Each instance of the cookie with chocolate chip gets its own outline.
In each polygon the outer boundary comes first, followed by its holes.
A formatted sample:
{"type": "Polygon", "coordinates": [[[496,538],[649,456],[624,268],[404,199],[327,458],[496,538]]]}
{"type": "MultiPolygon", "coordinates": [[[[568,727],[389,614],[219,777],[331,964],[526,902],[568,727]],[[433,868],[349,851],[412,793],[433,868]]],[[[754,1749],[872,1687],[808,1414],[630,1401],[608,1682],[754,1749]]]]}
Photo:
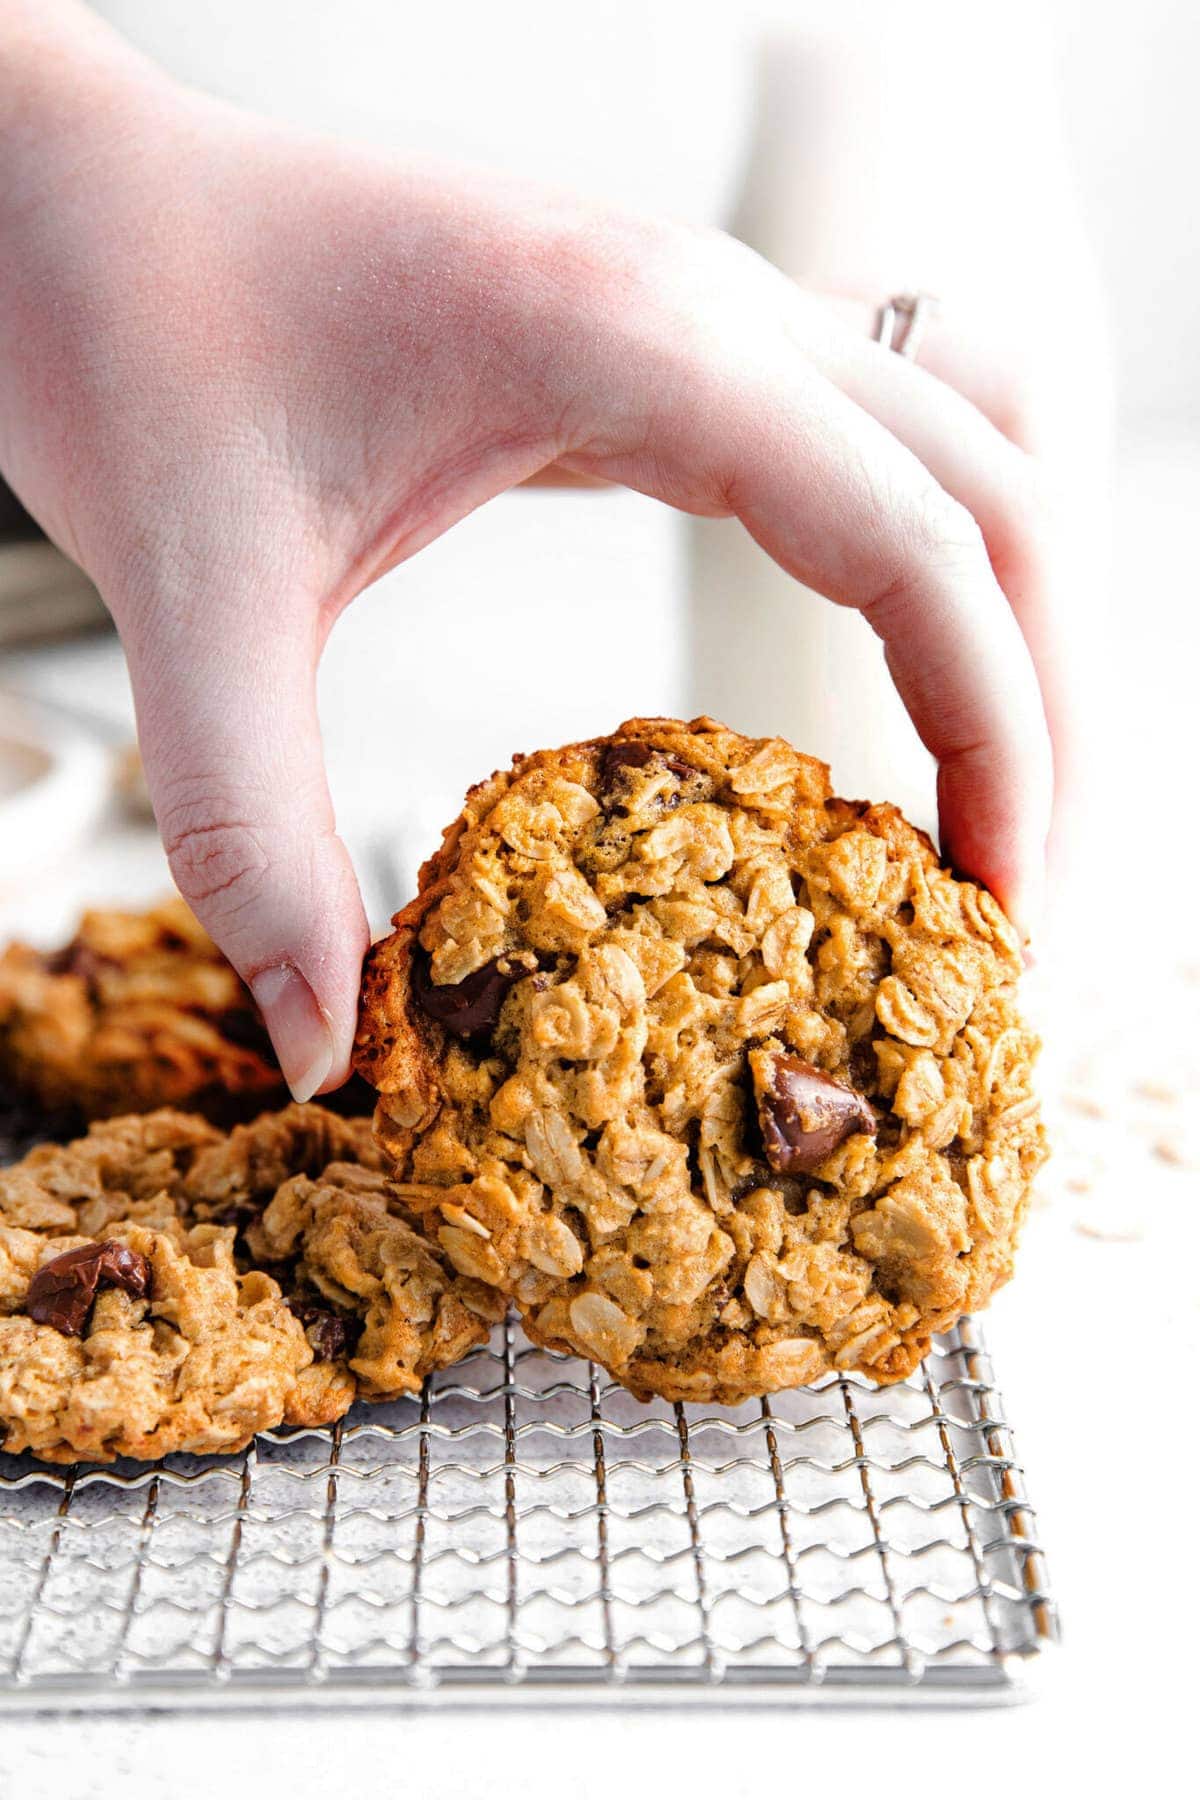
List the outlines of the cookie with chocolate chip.
{"type": "Polygon", "coordinates": [[[1020,944],[996,900],[940,864],[930,840],[891,807],[836,799],[825,766],[778,739],[750,739],[706,719],[634,719],[607,737],[524,757],[476,788],[421,875],[419,894],[367,959],[356,1066],[379,1093],[375,1127],[403,1202],[460,1274],[515,1300],[534,1339],[593,1357],[638,1394],[728,1402],[854,1368],[884,1383],[907,1376],[939,1332],[1005,1281],[1044,1144],[1030,1075],[1038,1045],[1017,1011],[1020,944]]]}
{"type": "Polygon", "coordinates": [[[174,897],[144,911],[94,910],[85,914],[71,943],[49,954],[14,942],[0,956],[0,1081],[43,1111],[72,1114],[80,1121],[172,1106],[198,1110],[225,1124],[287,1097],[265,1027],[247,989],[181,899],[174,897]]]}
{"type": "MultiPolygon", "coordinates": [[[[118,1345],[104,1386],[87,1386],[87,1428],[76,1420],[74,1393],[111,1335],[89,1348],[98,1326],[111,1333],[111,1315],[138,1326],[164,1318],[158,1301],[179,1289],[181,1262],[218,1265],[255,1295],[255,1320],[286,1312],[282,1337],[295,1353],[290,1380],[271,1383],[256,1404],[251,1431],[278,1424],[323,1425],[340,1418],[357,1398],[377,1400],[417,1391],[426,1375],[457,1360],[486,1337],[497,1310],[496,1295],[461,1275],[407,1223],[381,1172],[369,1120],[340,1117],[316,1105],[294,1105],[223,1133],[199,1117],[167,1110],[98,1122],[75,1143],[41,1145],[0,1174],[0,1362],[11,1351],[13,1368],[0,1384],[0,1439],[6,1447],[59,1458],[50,1425],[32,1423],[26,1389],[39,1382],[66,1418],[60,1456],[160,1456],[168,1448],[231,1449],[224,1397],[208,1439],[192,1408],[181,1427],[147,1424],[152,1402],[179,1421],[162,1368],[146,1359],[142,1338],[118,1345]],[[145,1244],[172,1266],[174,1286],[164,1288],[145,1244]],[[110,1292],[148,1305],[133,1312],[110,1292]],[[131,1369],[128,1396],[121,1370],[131,1369]]],[[[232,1291],[207,1273],[187,1277],[197,1292],[232,1291]]],[[[252,1415],[237,1401],[234,1419],[252,1415]]]]}
{"type": "Polygon", "coordinates": [[[127,1221],[111,1225],[103,1239],[51,1236],[0,1223],[0,1430],[4,1449],[56,1462],[152,1459],[174,1452],[231,1452],[243,1448],[257,1431],[281,1422],[290,1396],[314,1358],[303,1329],[270,1276],[235,1267],[232,1230],[173,1222],[163,1231],[127,1221]]]}

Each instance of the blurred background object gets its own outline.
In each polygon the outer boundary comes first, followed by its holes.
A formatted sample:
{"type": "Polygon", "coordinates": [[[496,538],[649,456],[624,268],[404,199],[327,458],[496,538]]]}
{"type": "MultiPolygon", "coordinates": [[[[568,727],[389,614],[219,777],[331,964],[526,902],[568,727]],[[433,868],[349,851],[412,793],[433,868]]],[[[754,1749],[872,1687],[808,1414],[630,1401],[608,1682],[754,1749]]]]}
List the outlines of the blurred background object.
{"type": "Polygon", "coordinates": [[[42,892],[45,884],[60,886],[66,859],[82,855],[86,866],[86,845],[106,810],[114,782],[110,748],[93,721],[29,699],[0,691],[0,919],[8,902],[20,909],[42,892]]]}
{"type": "Polygon", "coordinates": [[[42,643],[81,631],[111,629],[111,621],[93,585],[73,563],[49,542],[5,483],[0,478],[0,654],[8,646],[25,643],[42,643]]]}

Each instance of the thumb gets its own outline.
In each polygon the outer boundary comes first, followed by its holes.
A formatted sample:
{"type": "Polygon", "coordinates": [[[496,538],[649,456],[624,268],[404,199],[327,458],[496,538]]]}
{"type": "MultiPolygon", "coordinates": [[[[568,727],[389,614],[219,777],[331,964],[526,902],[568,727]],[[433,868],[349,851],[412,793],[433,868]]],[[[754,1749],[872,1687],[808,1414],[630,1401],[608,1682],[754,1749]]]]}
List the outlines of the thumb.
{"type": "Polygon", "coordinates": [[[261,601],[242,609],[224,601],[171,608],[122,621],[148,786],[174,878],[185,899],[251,990],[265,1020],[286,1080],[297,1101],[341,1083],[349,1072],[362,959],[368,944],[367,925],[352,865],[338,836],[325,774],[315,700],[317,621],[297,607],[264,616],[261,601]]]}

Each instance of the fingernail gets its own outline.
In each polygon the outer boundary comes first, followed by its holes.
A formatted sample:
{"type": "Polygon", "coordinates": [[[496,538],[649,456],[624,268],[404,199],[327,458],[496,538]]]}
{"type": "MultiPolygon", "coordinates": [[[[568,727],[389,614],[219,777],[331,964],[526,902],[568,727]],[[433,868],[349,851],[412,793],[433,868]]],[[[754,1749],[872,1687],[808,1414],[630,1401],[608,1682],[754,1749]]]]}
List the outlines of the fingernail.
{"type": "Polygon", "coordinates": [[[327,1021],[306,979],[291,965],[282,965],[262,971],[249,985],[266,1024],[285,1079],[296,1102],[309,1101],[329,1075],[333,1059],[333,1044],[327,1021]]]}

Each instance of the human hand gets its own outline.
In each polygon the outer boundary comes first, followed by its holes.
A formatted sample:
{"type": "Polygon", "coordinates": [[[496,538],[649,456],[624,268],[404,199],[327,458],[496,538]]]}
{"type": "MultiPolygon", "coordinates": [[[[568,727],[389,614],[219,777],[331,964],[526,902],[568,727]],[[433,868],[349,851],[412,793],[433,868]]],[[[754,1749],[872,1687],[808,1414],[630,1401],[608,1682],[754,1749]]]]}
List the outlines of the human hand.
{"type": "Polygon", "coordinates": [[[958,392],[872,343],[745,248],[723,235],[612,213],[545,190],[304,137],[175,87],[72,8],[52,9],[65,34],[51,63],[35,25],[22,41],[26,84],[0,111],[7,178],[0,196],[0,468],[33,514],[95,580],[115,616],[128,656],[149,787],[177,885],[256,994],[293,1091],[306,1097],[347,1073],[366,926],[353,870],[334,829],[314,705],[315,668],[333,619],[360,590],[501,490],[546,470],[625,483],[697,515],[735,515],[791,575],[869,619],[917,729],[937,760],[943,850],[990,885],[1022,926],[1034,920],[1051,804],[1051,753],[1033,658],[1046,612],[1045,521],[1032,462],[958,392]]]}

